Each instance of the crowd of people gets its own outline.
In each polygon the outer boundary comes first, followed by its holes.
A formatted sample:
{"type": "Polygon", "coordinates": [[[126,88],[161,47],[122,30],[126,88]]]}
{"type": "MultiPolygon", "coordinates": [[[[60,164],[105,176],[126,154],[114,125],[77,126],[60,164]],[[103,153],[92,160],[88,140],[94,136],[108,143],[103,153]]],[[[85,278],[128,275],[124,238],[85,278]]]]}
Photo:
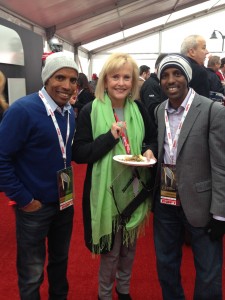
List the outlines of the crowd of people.
{"type": "Polygon", "coordinates": [[[8,107],[3,96],[5,76],[0,71],[0,106],[4,113],[0,127],[0,190],[4,191],[9,199],[15,201],[18,285],[21,300],[40,300],[40,288],[43,278],[46,255],[46,240],[48,244],[48,258],[47,269],[49,288],[49,300],[67,300],[69,286],[67,278],[68,258],[71,236],[73,231],[74,201],[72,160],[79,164],[87,164],[87,168],[83,191],[83,219],[85,244],[92,254],[100,256],[98,279],[98,290],[92,299],[111,300],[114,286],[119,300],[131,300],[130,285],[137,241],[153,211],[153,227],[157,269],[163,300],[185,300],[181,277],[182,247],[187,232],[192,250],[196,274],[193,300],[222,300],[223,236],[225,232],[225,107],[212,97],[212,93],[224,93],[224,60],[217,56],[209,56],[207,69],[204,65],[208,53],[205,39],[197,34],[185,38],[178,53],[162,53],[156,61],[154,73],[145,65],[139,67],[130,55],[123,53],[112,53],[105,62],[99,75],[93,74],[91,83],[84,73],[80,73],[74,59],[62,52],[56,52],[47,57],[41,73],[43,85],[40,91],[21,98],[8,107]]]}

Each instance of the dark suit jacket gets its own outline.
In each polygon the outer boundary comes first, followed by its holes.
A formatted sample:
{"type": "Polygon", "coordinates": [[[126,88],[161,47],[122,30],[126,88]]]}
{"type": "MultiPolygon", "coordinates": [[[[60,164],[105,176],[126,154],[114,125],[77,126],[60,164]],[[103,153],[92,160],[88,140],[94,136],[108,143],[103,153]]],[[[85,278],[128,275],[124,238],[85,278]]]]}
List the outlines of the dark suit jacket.
{"type": "Polygon", "coordinates": [[[73,106],[73,107],[77,109],[77,116],[79,115],[80,111],[83,107],[86,104],[94,100],[95,97],[94,94],[93,94],[86,89],[83,89],[79,95],[78,94],[77,100],[73,106]]]}
{"type": "Polygon", "coordinates": [[[147,108],[150,117],[154,122],[154,111],[157,105],[158,105],[168,98],[162,91],[159,80],[156,74],[155,73],[151,73],[150,77],[144,82],[141,88],[140,92],[140,96],[141,100],[147,108]]]}
{"type": "Polygon", "coordinates": [[[219,77],[216,73],[216,72],[212,71],[214,70],[210,68],[206,68],[208,74],[208,78],[210,87],[210,91],[216,92],[224,94],[224,89],[222,85],[221,81],[219,77]]]}
{"type": "Polygon", "coordinates": [[[208,79],[208,75],[205,67],[204,66],[200,66],[196,61],[188,57],[187,58],[191,64],[192,70],[192,79],[190,82],[189,86],[193,88],[195,91],[198,94],[209,98],[210,94],[210,88],[208,79]]]}
{"type": "MultiPolygon", "coordinates": [[[[178,141],[176,168],[177,172],[177,183],[179,195],[184,212],[190,224],[197,227],[204,227],[208,222],[212,214],[219,216],[225,217],[225,107],[220,104],[215,102],[212,107],[210,117],[210,125],[209,122],[209,111],[211,100],[196,94],[182,127],[178,141]]],[[[159,153],[158,158],[157,181],[156,185],[159,189],[160,173],[160,167],[164,157],[165,122],[164,117],[164,113],[166,101],[159,106],[157,113],[158,127],[158,149],[159,153]]]]}

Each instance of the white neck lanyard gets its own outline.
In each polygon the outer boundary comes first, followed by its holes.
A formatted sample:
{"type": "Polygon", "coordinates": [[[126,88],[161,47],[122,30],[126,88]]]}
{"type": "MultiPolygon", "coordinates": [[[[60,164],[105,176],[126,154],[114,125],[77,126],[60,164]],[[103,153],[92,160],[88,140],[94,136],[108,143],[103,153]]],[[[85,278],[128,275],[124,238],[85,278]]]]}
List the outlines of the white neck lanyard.
{"type": "Polygon", "coordinates": [[[39,95],[45,106],[51,117],[56,130],[62,155],[64,161],[64,165],[66,169],[66,161],[67,157],[66,152],[66,148],[70,133],[69,112],[68,111],[67,122],[67,127],[66,140],[66,144],[64,144],[64,143],[60,129],[54,113],[45,97],[41,91],[39,91],[39,95]]]}
{"type": "Polygon", "coordinates": [[[173,164],[174,162],[174,155],[175,151],[177,148],[178,140],[183,124],[194,98],[195,93],[193,89],[191,89],[191,94],[188,101],[186,105],[180,122],[178,126],[173,140],[172,139],[171,131],[169,123],[168,114],[166,109],[165,112],[165,117],[166,131],[169,147],[171,160],[173,164]]]}

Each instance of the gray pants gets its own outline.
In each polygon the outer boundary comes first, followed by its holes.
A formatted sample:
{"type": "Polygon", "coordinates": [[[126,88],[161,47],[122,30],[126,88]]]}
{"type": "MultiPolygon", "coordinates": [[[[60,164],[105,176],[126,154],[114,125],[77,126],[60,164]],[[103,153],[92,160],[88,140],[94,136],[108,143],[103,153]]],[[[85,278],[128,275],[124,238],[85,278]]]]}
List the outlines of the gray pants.
{"type": "Polygon", "coordinates": [[[112,300],[112,289],[116,279],[116,285],[117,289],[120,293],[127,294],[129,293],[130,285],[130,281],[132,269],[136,248],[136,240],[134,244],[127,247],[122,244],[122,229],[116,233],[113,250],[106,254],[102,254],[100,259],[99,280],[99,285],[98,290],[99,296],[101,300],[112,300]]]}

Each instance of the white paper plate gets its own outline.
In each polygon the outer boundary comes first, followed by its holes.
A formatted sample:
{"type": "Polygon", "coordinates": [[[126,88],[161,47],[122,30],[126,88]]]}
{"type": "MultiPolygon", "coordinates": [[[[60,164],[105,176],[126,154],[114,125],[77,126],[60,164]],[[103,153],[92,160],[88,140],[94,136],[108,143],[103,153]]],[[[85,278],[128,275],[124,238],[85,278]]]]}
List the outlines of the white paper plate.
{"type": "Polygon", "coordinates": [[[125,165],[134,166],[149,166],[154,164],[157,162],[153,159],[152,158],[149,162],[144,156],[144,161],[139,162],[133,161],[129,161],[124,159],[127,158],[134,156],[132,155],[117,155],[113,157],[114,160],[125,165]]]}

